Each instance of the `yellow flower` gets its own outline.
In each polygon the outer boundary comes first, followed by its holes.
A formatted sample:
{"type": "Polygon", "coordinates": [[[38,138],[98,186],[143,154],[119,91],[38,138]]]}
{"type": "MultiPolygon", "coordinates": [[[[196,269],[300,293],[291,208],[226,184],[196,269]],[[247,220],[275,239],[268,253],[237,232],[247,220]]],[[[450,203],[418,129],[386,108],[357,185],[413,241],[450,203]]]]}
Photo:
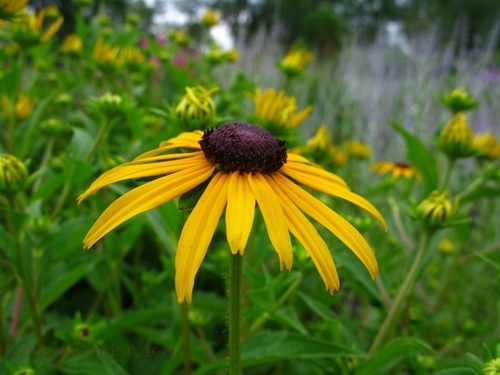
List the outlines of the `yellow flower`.
{"type": "Polygon", "coordinates": [[[14,193],[22,190],[25,186],[27,181],[28,175],[28,171],[26,167],[23,162],[13,155],[4,153],[0,155],[0,194],[10,193],[14,193]]]}
{"type": "Polygon", "coordinates": [[[78,55],[82,52],[83,46],[82,40],[78,35],[74,34],[68,34],[70,35],[66,35],[62,42],[61,49],[64,52],[70,55],[74,55],[74,56],[78,55]]]}
{"type": "Polygon", "coordinates": [[[312,138],[308,140],[306,146],[311,149],[316,150],[322,150],[327,151],[334,147],[333,141],[331,137],[327,127],[323,125],[318,128],[316,133],[312,138]]]}
{"type": "Polygon", "coordinates": [[[451,254],[455,253],[456,250],[454,245],[450,238],[447,236],[446,235],[440,242],[438,246],[438,250],[440,253],[447,254],[451,254]]]}
{"type": "Polygon", "coordinates": [[[345,141],[343,147],[345,151],[349,156],[350,157],[352,157],[360,159],[369,159],[371,156],[371,150],[369,146],[362,142],[356,141],[345,141]]]}
{"type": "Polygon", "coordinates": [[[474,135],[472,131],[467,124],[467,118],[463,112],[457,112],[447,125],[443,129],[440,135],[439,144],[441,150],[449,156],[453,158],[457,158],[470,156],[472,153],[472,143],[474,135]]]}
{"type": "Polygon", "coordinates": [[[240,54],[238,50],[236,49],[231,49],[227,51],[224,54],[225,59],[229,62],[233,62],[233,63],[239,60],[240,56],[240,54]]]}
{"type": "Polygon", "coordinates": [[[311,61],[313,57],[313,54],[307,50],[302,48],[292,47],[281,61],[278,62],[278,66],[280,70],[284,72],[287,76],[292,77],[302,74],[307,66],[311,61]]]}
{"type": "Polygon", "coordinates": [[[226,58],[224,54],[218,46],[212,46],[208,52],[204,55],[204,59],[210,64],[213,65],[217,65],[224,62],[226,58]]]}
{"type": "Polygon", "coordinates": [[[297,107],[295,98],[291,96],[286,96],[283,91],[277,92],[272,89],[266,89],[264,93],[262,93],[261,89],[257,88],[254,95],[248,94],[249,97],[253,100],[255,107],[255,113],[256,117],[260,122],[269,123],[272,127],[283,128],[296,128],[309,114],[313,107],[309,105],[301,111],[296,113],[297,107]]]}
{"type": "Polygon", "coordinates": [[[29,0],[0,0],[0,20],[9,20],[18,15],[22,11],[23,11],[27,4],[29,0]]]}
{"type": "Polygon", "coordinates": [[[172,31],[169,35],[170,39],[178,46],[182,47],[186,47],[190,44],[191,40],[189,36],[183,32],[182,31],[176,30],[177,31],[172,31]]]}
{"type": "Polygon", "coordinates": [[[421,179],[419,172],[412,166],[408,163],[402,162],[397,162],[381,161],[372,165],[370,169],[377,172],[381,175],[387,174],[388,173],[392,173],[392,178],[397,179],[402,176],[407,179],[411,179],[415,176],[417,179],[421,179]]]}
{"type": "Polygon", "coordinates": [[[477,156],[490,159],[495,159],[500,157],[500,143],[498,143],[494,134],[489,132],[489,133],[478,134],[473,137],[472,144],[472,148],[477,156]]]}
{"type": "Polygon", "coordinates": [[[117,68],[120,66],[120,62],[118,58],[120,48],[116,46],[112,46],[104,41],[100,38],[98,38],[93,53],[93,59],[101,69],[106,70],[112,70],[117,68]]]}
{"type": "Polygon", "coordinates": [[[207,9],[205,13],[203,15],[201,21],[202,24],[208,27],[216,26],[219,22],[221,17],[219,12],[212,9],[207,9]]]}
{"type": "Polygon", "coordinates": [[[186,93],[179,104],[177,106],[175,110],[176,117],[183,121],[184,125],[189,128],[198,127],[207,127],[214,118],[216,114],[216,108],[211,96],[214,92],[218,91],[218,87],[207,90],[201,86],[195,87],[185,87],[186,93]]]}
{"type": "Polygon", "coordinates": [[[45,28],[44,22],[45,20],[46,8],[41,8],[37,14],[26,14],[19,18],[18,22],[13,23],[11,26],[12,39],[20,45],[24,47],[31,47],[48,41],[55,35],[62,25],[64,20],[62,16],[58,17],[45,28]]]}
{"type": "Polygon", "coordinates": [[[18,120],[22,120],[28,117],[32,112],[37,102],[37,99],[28,97],[22,93],[20,93],[17,98],[14,104],[7,96],[3,95],[1,99],[2,103],[2,109],[3,113],[7,116],[11,115],[13,110],[15,115],[18,120]]]}
{"type": "Polygon", "coordinates": [[[159,145],[160,147],[139,156],[131,162],[119,166],[103,174],[78,198],[79,202],[103,187],[127,179],[156,177],[157,178],[131,190],[111,204],[97,220],[84,239],[84,247],[89,248],[118,225],[138,214],[164,204],[204,183],[209,182],[187,220],[179,238],[175,259],[175,280],[178,302],[191,302],[195,276],[204,258],[221,216],[225,210],[227,238],[231,253],[243,255],[253,223],[256,204],[261,211],[271,243],[276,250],[280,260],[280,268],[290,270],[292,266],[292,247],[289,232],[293,234],[309,253],[330,293],[338,290],[340,284],[332,256],[328,247],[304,213],[316,220],[328,229],[351,249],[374,277],[378,270],[376,259],[367,242],[355,228],[326,205],[297,184],[302,184],[309,188],[350,201],[370,213],[386,228],[384,219],[372,204],[360,196],[352,192],[341,178],[326,171],[299,155],[287,153],[285,142],[277,140],[267,131],[257,126],[243,123],[229,123],[212,130],[184,133],[159,145]]]}
{"type": "Polygon", "coordinates": [[[146,58],[139,48],[134,45],[130,45],[132,46],[127,46],[121,49],[118,61],[118,65],[124,65],[131,70],[138,70],[144,62],[146,58]]]}

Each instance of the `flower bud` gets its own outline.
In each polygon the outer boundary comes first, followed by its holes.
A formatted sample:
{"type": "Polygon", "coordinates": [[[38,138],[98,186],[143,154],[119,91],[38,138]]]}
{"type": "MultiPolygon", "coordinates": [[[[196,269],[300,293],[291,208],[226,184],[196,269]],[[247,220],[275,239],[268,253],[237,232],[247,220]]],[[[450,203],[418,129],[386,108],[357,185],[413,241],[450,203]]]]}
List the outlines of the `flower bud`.
{"type": "Polygon", "coordinates": [[[26,166],[16,157],[10,154],[0,154],[0,194],[15,193],[20,191],[24,189],[28,176],[28,172],[26,166]]]}
{"type": "Polygon", "coordinates": [[[203,15],[201,20],[201,24],[205,26],[210,27],[216,26],[219,22],[221,17],[219,12],[212,9],[208,9],[203,15]]]}
{"type": "Polygon", "coordinates": [[[439,148],[451,158],[458,158],[471,156],[473,152],[472,147],[472,143],[474,135],[472,131],[468,126],[466,117],[463,112],[457,112],[446,126],[445,126],[440,135],[439,142],[439,148]]]}
{"type": "Polygon", "coordinates": [[[195,87],[186,87],[186,93],[179,104],[177,106],[175,110],[175,116],[179,119],[189,128],[194,128],[199,127],[206,128],[214,118],[216,114],[216,110],[214,102],[212,100],[210,95],[218,90],[218,88],[214,88],[207,90],[200,86],[195,87]]]}
{"type": "Polygon", "coordinates": [[[433,227],[440,227],[445,226],[450,217],[458,210],[458,199],[452,204],[450,200],[448,191],[440,192],[436,190],[431,193],[417,208],[417,217],[427,225],[433,227]]]}
{"type": "Polygon", "coordinates": [[[449,109],[454,113],[469,110],[475,108],[479,103],[473,99],[464,89],[460,88],[456,88],[449,93],[441,96],[441,100],[445,106],[449,109]]]}
{"type": "Polygon", "coordinates": [[[484,364],[481,370],[481,375],[496,375],[500,374],[500,358],[496,358],[491,360],[484,364]]]}
{"type": "Polygon", "coordinates": [[[312,53],[305,49],[293,47],[285,56],[282,60],[277,63],[278,67],[286,76],[291,77],[299,76],[303,73],[313,57],[312,53]]]}

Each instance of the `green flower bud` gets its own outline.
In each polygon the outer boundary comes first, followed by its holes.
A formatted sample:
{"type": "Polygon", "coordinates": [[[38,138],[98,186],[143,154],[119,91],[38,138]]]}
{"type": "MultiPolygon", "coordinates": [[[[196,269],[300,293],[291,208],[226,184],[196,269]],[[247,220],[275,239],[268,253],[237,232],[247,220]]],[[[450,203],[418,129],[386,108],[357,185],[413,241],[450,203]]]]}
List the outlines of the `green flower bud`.
{"type": "Polygon", "coordinates": [[[473,99],[465,90],[460,88],[456,88],[449,93],[441,96],[440,98],[443,104],[454,113],[469,110],[478,106],[478,102],[473,99]]]}
{"type": "Polygon", "coordinates": [[[12,375],[36,375],[36,372],[30,367],[26,366],[22,366],[17,369],[17,371],[12,375]]]}
{"type": "Polygon", "coordinates": [[[67,131],[68,127],[59,120],[54,118],[50,118],[43,121],[39,124],[39,128],[42,134],[46,135],[47,136],[55,136],[60,135],[67,131]]]}
{"type": "Polygon", "coordinates": [[[481,373],[483,375],[496,375],[500,374],[500,358],[496,358],[491,360],[484,364],[482,368],[481,373]]]}
{"type": "Polygon", "coordinates": [[[28,172],[26,166],[19,159],[12,155],[8,154],[0,154],[0,194],[13,193],[19,192],[24,189],[28,176],[28,172]]]}
{"type": "Polygon", "coordinates": [[[449,199],[449,195],[448,191],[440,192],[436,190],[431,193],[417,208],[417,218],[426,224],[431,227],[441,227],[445,226],[450,217],[454,215],[458,208],[458,202],[457,198],[453,204],[449,199]]]}
{"type": "Polygon", "coordinates": [[[472,130],[468,127],[465,114],[461,112],[457,112],[454,116],[441,132],[439,142],[439,148],[451,158],[458,158],[471,156],[473,152],[472,144],[474,136],[472,130]]]}
{"type": "Polygon", "coordinates": [[[214,118],[216,114],[216,110],[214,102],[212,100],[210,95],[218,90],[218,88],[212,88],[210,91],[200,86],[195,87],[186,87],[186,93],[179,104],[176,106],[175,113],[176,117],[182,121],[187,128],[206,128],[214,118]]]}

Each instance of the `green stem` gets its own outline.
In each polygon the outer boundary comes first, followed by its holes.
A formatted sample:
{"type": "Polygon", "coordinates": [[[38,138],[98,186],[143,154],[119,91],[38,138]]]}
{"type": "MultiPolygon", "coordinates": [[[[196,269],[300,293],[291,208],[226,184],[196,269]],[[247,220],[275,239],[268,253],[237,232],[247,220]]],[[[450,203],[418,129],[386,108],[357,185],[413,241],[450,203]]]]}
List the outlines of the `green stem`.
{"type": "Polygon", "coordinates": [[[7,350],[7,343],[5,338],[6,336],[4,322],[4,310],[3,303],[4,289],[0,290],[0,358],[2,358],[5,354],[7,350]]]}
{"type": "Polygon", "coordinates": [[[189,305],[187,302],[183,302],[180,306],[181,312],[182,340],[183,354],[183,358],[184,374],[188,375],[191,374],[192,369],[191,360],[190,331],[190,326],[188,314],[189,312],[189,305]]]}
{"type": "Polygon", "coordinates": [[[237,375],[241,374],[241,331],[242,311],[243,281],[243,257],[239,254],[232,254],[230,260],[229,285],[229,357],[228,366],[230,375],[237,375]]]}
{"type": "Polygon", "coordinates": [[[373,355],[387,339],[390,333],[392,328],[398,319],[403,306],[409,295],[411,295],[418,275],[421,268],[428,245],[432,234],[430,230],[425,230],[421,238],[419,246],[410,269],[393,303],[374,340],[368,354],[373,355]]]}
{"type": "MultiPolygon", "coordinates": [[[[55,142],[55,139],[56,138],[52,137],[47,140],[45,147],[44,153],[40,164],[39,169],[42,169],[48,165],[52,154],[55,142]]],[[[32,190],[33,194],[38,189],[42,182],[43,178],[44,177],[40,176],[33,185],[32,190]]]]}
{"type": "Polygon", "coordinates": [[[448,185],[451,174],[451,172],[456,161],[456,159],[448,157],[447,157],[445,170],[443,174],[443,179],[440,181],[438,189],[440,191],[446,190],[446,189],[448,185]]]}

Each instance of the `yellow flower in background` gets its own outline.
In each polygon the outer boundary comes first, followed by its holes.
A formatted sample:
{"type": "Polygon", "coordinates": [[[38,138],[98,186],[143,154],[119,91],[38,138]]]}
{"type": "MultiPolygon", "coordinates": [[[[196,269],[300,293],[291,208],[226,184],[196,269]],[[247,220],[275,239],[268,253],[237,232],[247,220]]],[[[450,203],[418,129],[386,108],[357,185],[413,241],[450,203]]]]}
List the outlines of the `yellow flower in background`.
{"type": "Polygon", "coordinates": [[[45,17],[48,19],[56,19],[61,16],[60,10],[57,7],[53,5],[48,5],[50,6],[45,7],[45,17]]]}
{"type": "Polygon", "coordinates": [[[26,14],[20,17],[17,22],[16,22],[11,25],[11,39],[23,47],[31,47],[48,41],[55,35],[62,25],[64,21],[64,17],[60,16],[55,19],[46,27],[45,17],[47,8],[41,8],[37,14],[26,14]]]}
{"type": "Polygon", "coordinates": [[[491,159],[500,158],[500,143],[497,142],[495,134],[489,132],[475,135],[472,141],[472,148],[477,156],[484,158],[491,159]]]}
{"type": "Polygon", "coordinates": [[[240,54],[238,50],[236,49],[230,49],[224,53],[224,58],[225,56],[226,61],[231,62],[233,63],[238,61],[240,58],[240,54]]]}
{"type": "Polygon", "coordinates": [[[356,141],[345,141],[343,145],[343,148],[345,152],[349,155],[349,157],[367,160],[371,157],[372,152],[369,146],[366,144],[362,142],[356,141]]]}
{"type": "Polygon", "coordinates": [[[135,45],[131,45],[122,48],[119,55],[118,60],[118,65],[123,65],[132,70],[139,70],[143,64],[146,58],[139,48],[135,45]]]}
{"type": "Polygon", "coordinates": [[[77,35],[75,34],[70,34],[65,36],[62,42],[61,49],[64,52],[70,55],[72,55],[76,56],[81,54],[83,47],[82,39],[77,35]]]}
{"type": "Polygon", "coordinates": [[[399,177],[403,177],[407,179],[413,178],[414,176],[418,179],[422,178],[419,173],[413,166],[408,163],[404,162],[398,162],[380,161],[372,165],[370,169],[382,175],[389,173],[391,173],[394,179],[398,179],[399,177]]]}
{"type": "Polygon", "coordinates": [[[0,20],[9,20],[18,15],[24,10],[29,0],[0,0],[0,20]]]}
{"type": "Polygon", "coordinates": [[[221,16],[219,12],[215,10],[211,9],[207,9],[203,15],[201,21],[202,24],[208,27],[216,26],[219,23],[221,16]]]}
{"type": "Polygon", "coordinates": [[[37,98],[31,98],[27,96],[22,93],[21,92],[18,96],[16,101],[14,102],[8,97],[3,94],[1,99],[2,105],[2,111],[6,117],[11,116],[13,112],[18,120],[22,120],[28,117],[32,112],[37,102],[37,98]]]}
{"type": "Polygon", "coordinates": [[[28,171],[24,163],[15,156],[10,154],[2,153],[0,156],[0,194],[10,194],[18,192],[24,189],[26,185],[28,177],[28,171]]]}
{"type": "Polygon", "coordinates": [[[278,66],[280,70],[290,77],[297,76],[303,73],[306,68],[313,58],[313,54],[307,50],[302,48],[292,47],[288,52],[283,59],[278,62],[278,66]]]}
{"type": "Polygon", "coordinates": [[[269,125],[276,128],[297,128],[309,114],[313,107],[309,105],[300,112],[296,112],[297,108],[296,99],[291,96],[287,96],[283,91],[277,92],[272,89],[267,89],[262,93],[261,89],[257,88],[254,94],[247,94],[254,101],[256,119],[257,118],[259,122],[271,124],[269,125]]]}
{"type": "Polygon", "coordinates": [[[116,69],[120,66],[120,62],[118,56],[121,49],[117,46],[113,46],[105,42],[100,38],[98,38],[93,52],[93,59],[101,69],[106,70],[111,70],[116,69]]]}
{"type": "Polygon", "coordinates": [[[204,55],[204,59],[210,64],[213,65],[217,65],[226,61],[226,57],[219,47],[215,45],[210,47],[209,51],[204,55]]]}
{"type": "Polygon", "coordinates": [[[466,115],[462,112],[457,112],[447,125],[443,129],[440,135],[439,144],[440,149],[449,156],[453,158],[457,158],[470,156],[472,153],[472,143],[474,135],[472,130],[468,127],[466,115]]]}
{"type": "Polygon", "coordinates": [[[438,251],[443,254],[452,254],[456,252],[456,249],[450,237],[446,236],[440,242],[438,246],[438,251]]]}
{"type": "Polygon", "coordinates": [[[190,44],[191,40],[189,36],[183,32],[179,30],[176,30],[169,33],[169,38],[178,46],[182,47],[186,47],[190,44]]]}
{"type": "Polygon", "coordinates": [[[211,96],[214,93],[220,89],[216,87],[208,90],[201,86],[195,87],[185,87],[186,92],[181,101],[177,106],[175,110],[176,117],[183,121],[184,124],[187,128],[200,127],[206,128],[215,117],[216,113],[216,108],[211,96]]]}
{"type": "Polygon", "coordinates": [[[374,278],[378,270],[376,259],[366,240],[351,224],[299,185],[349,201],[369,212],[386,228],[384,219],[372,204],[360,196],[351,192],[346,183],[339,177],[326,171],[299,155],[287,153],[285,142],[277,140],[267,131],[257,126],[244,123],[229,123],[203,133],[199,131],[183,133],[177,137],[161,143],[160,147],[139,156],[131,162],[119,166],[103,174],[78,198],[79,202],[103,187],[123,180],[155,177],[157,178],[131,190],[112,203],[97,220],[84,239],[84,247],[89,248],[117,226],[136,215],[164,204],[204,183],[209,182],[187,220],[180,236],[175,257],[175,280],[178,302],[191,302],[195,276],[204,258],[221,216],[225,209],[227,238],[231,253],[243,255],[253,224],[256,204],[261,211],[271,243],[277,252],[280,260],[280,268],[290,270],[292,266],[292,247],[289,232],[293,234],[308,252],[330,293],[338,290],[340,283],[333,259],[328,247],[304,213],[327,228],[355,253],[374,278]]]}
{"type": "Polygon", "coordinates": [[[307,141],[306,147],[315,150],[322,150],[327,151],[334,147],[333,141],[331,137],[327,127],[323,125],[318,128],[316,133],[312,138],[307,141]]]}

